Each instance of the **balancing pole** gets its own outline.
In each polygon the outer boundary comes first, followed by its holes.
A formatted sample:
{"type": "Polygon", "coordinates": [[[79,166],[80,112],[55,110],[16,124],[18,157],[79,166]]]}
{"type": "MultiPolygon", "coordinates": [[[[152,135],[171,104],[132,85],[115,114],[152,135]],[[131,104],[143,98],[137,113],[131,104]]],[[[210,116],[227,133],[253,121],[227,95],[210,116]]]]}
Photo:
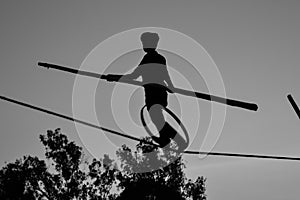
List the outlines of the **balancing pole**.
{"type": "MultiPolygon", "coordinates": [[[[171,90],[174,93],[206,100],[220,103],[235,107],[241,108],[249,110],[256,111],[258,110],[258,106],[256,104],[252,103],[245,102],[237,100],[229,99],[212,95],[193,91],[191,91],[179,88],[175,88],[171,90]]],[[[108,75],[93,73],[94,72],[83,71],[67,67],[61,66],[55,64],[51,64],[42,62],[38,62],[38,65],[42,67],[54,69],[71,73],[101,79],[108,81],[112,81],[129,84],[140,86],[143,86],[143,83],[139,81],[129,80],[122,78],[121,79],[122,75],[116,75],[108,74],[108,75]]]]}
{"type": "Polygon", "coordinates": [[[299,108],[293,98],[291,94],[290,94],[288,95],[287,96],[287,97],[289,101],[297,115],[300,120],[300,112],[299,108]]]}

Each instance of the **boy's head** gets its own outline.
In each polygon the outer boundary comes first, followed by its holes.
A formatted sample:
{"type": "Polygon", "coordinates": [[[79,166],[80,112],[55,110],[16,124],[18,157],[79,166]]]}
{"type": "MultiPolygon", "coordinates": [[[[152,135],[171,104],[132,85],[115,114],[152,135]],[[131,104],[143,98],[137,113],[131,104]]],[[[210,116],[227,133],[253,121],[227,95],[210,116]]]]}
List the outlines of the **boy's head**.
{"type": "Polygon", "coordinates": [[[142,33],[140,38],[143,45],[143,48],[145,52],[152,51],[150,50],[155,50],[157,48],[158,40],[159,42],[159,37],[157,33],[147,32],[143,32],[145,33],[142,33]]]}

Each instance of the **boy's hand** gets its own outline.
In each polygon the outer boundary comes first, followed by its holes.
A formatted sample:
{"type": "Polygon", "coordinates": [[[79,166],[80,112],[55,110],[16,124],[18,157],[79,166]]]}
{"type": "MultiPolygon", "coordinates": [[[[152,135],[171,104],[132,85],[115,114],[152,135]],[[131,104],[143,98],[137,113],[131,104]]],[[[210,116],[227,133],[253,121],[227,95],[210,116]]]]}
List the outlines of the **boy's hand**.
{"type": "Polygon", "coordinates": [[[174,86],[170,86],[166,88],[169,88],[167,90],[168,92],[173,94],[175,90],[175,87],[174,86]]]}
{"type": "Polygon", "coordinates": [[[109,74],[106,76],[106,80],[110,82],[114,82],[119,80],[122,76],[122,75],[109,74]]]}

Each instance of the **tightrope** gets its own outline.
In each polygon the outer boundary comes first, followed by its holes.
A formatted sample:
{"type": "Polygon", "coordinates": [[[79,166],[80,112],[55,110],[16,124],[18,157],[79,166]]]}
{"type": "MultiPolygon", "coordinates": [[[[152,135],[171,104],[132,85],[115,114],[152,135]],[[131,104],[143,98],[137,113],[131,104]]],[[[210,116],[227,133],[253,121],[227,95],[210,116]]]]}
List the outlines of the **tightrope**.
{"type": "MultiPolygon", "coordinates": [[[[58,113],[42,108],[26,103],[9,98],[4,96],[0,96],[0,99],[9,102],[29,108],[35,110],[65,119],[71,121],[75,122],[91,127],[102,130],[106,132],[133,140],[138,141],[142,141],[142,139],[126,134],[122,133],[103,127],[81,120],[73,118],[69,116],[58,113]]],[[[253,158],[264,159],[283,160],[300,161],[300,157],[275,156],[267,155],[249,154],[231,153],[217,152],[213,152],[193,151],[187,150],[183,152],[181,152],[185,154],[198,155],[217,156],[234,157],[253,158]]],[[[152,143],[150,143],[156,146],[159,146],[152,143]]]]}

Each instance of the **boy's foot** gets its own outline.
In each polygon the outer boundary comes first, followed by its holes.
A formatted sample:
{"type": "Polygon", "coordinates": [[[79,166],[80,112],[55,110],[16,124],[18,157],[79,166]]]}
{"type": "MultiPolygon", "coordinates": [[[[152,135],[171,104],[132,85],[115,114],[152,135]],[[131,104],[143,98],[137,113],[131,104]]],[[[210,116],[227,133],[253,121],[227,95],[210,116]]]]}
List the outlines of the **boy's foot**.
{"type": "Polygon", "coordinates": [[[152,138],[152,140],[158,144],[160,144],[158,145],[162,148],[168,144],[170,143],[170,138],[163,138],[154,136],[150,137],[152,138]]]}

